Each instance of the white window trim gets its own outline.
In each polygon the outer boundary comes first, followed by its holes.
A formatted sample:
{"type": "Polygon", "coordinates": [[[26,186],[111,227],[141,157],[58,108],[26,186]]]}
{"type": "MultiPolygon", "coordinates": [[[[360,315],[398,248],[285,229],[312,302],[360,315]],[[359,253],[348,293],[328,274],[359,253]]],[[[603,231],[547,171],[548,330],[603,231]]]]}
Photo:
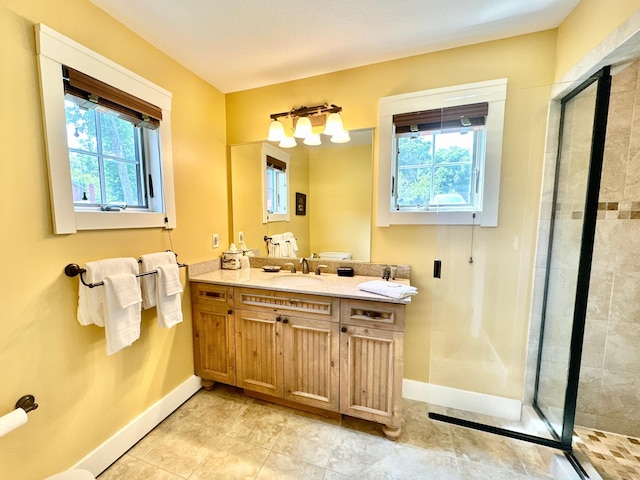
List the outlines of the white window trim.
{"type": "Polygon", "coordinates": [[[262,180],[262,220],[263,224],[283,221],[290,222],[290,209],[291,203],[290,199],[291,195],[290,188],[290,171],[289,167],[290,161],[290,156],[289,154],[278,149],[267,143],[263,143],[262,146],[261,176],[262,180]],[[267,170],[267,156],[270,156],[283,162],[287,165],[285,172],[286,176],[287,194],[286,198],[287,204],[287,214],[269,214],[267,210],[267,190],[266,186],[267,170]]]}
{"type": "Polygon", "coordinates": [[[171,132],[171,93],[119,65],[42,24],[37,24],[36,28],[36,44],[41,86],[41,91],[49,172],[50,191],[54,234],[75,233],[80,230],[163,227],[170,229],[176,227],[171,132]],[[163,118],[159,127],[162,155],[162,169],[164,204],[164,211],[151,211],[143,212],[131,210],[116,212],[88,211],[75,211],[72,194],[72,184],[66,135],[66,122],[62,76],[62,65],[68,66],[151,103],[161,108],[163,118]]]}
{"type": "Polygon", "coordinates": [[[507,78],[409,93],[381,98],[379,104],[378,194],[377,211],[377,226],[388,226],[398,224],[438,224],[467,225],[476,224],[485,227],[497,227],[505,101],[506,97],[507,78]],[[486,149],[484,169],[480,174],[484,179],[484,186],[482,196],[482,210],[477,212],[433,211],[418,212],[414,211],[394,211],[392,207],[391,189],[394,149],[393,115],[398,114],[475,103],[488,101],[489,105],[486,127],[486,149]]]}

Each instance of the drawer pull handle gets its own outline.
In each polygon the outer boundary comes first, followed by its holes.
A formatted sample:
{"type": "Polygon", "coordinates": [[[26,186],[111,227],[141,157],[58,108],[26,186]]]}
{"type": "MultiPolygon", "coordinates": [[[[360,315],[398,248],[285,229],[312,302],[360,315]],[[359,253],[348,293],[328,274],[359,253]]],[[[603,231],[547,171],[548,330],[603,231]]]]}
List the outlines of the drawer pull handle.
{"type": "Polygon", "coordinates": [[[282,321],[284,324],[288,324],[289,323],[289,319],[285,317],[282,321]]]}
{"type": "Polygon", "coordinates": [[[342,327],[341,330],[344,334],[345,333],[348,331],[347,327],[342,327]]]}
{"type": "Polygon", "coordinates": [[[222,293],[216,292],[204,291],[206,292],[201,292],[201,295],[214,298],[220,298],[224,295],[222,293]]]}

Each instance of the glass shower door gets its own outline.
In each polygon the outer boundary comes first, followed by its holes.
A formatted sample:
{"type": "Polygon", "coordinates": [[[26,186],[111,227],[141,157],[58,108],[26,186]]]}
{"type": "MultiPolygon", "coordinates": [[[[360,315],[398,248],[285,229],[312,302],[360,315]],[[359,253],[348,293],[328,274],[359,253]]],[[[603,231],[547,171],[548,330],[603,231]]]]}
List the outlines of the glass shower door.
{"type": "MultiPolygon", "coordinates": [[[[466,240],[460,236],[461,228],[442,226],[437,228],[438,260],[448,272],[433,282],[433,296],[430,381],[440,386],[455,382],[457,388],[496,396],[495,414],[469,415],[464,406],[447,414],[430,413],[429,417],[463,426],[564,450],[570,452],[578,384],[580,360],[603,155],[610,82],[608,67],[595,75],[561,101],[560,142],[557,160],[548,241],[540,341],[538,349],[533,401],[525,401],[521,414],[519,401],[511,410],[508,403],[500,403],[498,398],[519,398],[521,394],[520,361],[523,346],[517,340],[524,335],[515,319],[527,315],[530,307],[526,291],[530,281],[529,250],[520,244],[517,234],[509,236],[497,229],[471,227],[466,240]],[[460,378],[452,378],[451,372],[456,372],[460,378]],[[465,301],[452,302],[457,296],[465,301]]],[[[526,236],[527,219],[510,228],[526,236]]]]}
{"type": "Polygon", "coordinates": [[[542,323],[534,399],[534,407],[554,436],[563,445],[570,448],[573,431],[587,303],[603,158],[610,85],[609,69],[607,68],[581,86],[562,100],[560,141],[553,200],[542,312],[542,323]]]}

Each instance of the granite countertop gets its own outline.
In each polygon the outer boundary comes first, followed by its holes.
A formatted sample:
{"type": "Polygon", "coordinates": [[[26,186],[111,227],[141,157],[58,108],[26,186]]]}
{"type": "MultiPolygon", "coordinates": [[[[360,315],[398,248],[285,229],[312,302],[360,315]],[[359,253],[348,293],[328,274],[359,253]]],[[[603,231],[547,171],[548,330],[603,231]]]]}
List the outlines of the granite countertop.
{"type": "MultiPolygon", "coordinates": [[[[363,282],[380,279],[380,277],[357,275],[350,277],[343,277],[333,273],[324,273],[318,276],[313,273],[305,274],[298,272],[294,274],[290,273],[288,269],[283,269],[278,272],[265,272],[260,267],[241,270],[231,270],[217,269],[210,271],[189,271],[188,281],[225,285],[237,287],[258,288],[280,291],[330,296],[336,297],[404,304],[410,303],[410,297],[403,299],[397,299],[359,290],[358,285],[363,282]]],[[[399,278],[391,281],[405,285],[410,284],[408,279],[399,278]]]]}

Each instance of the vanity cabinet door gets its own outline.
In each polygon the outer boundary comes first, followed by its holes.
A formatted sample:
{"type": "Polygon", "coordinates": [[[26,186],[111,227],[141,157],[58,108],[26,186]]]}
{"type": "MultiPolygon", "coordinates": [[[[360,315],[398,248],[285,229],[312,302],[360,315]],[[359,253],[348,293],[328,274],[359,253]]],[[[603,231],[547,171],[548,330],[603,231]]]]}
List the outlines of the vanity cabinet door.
{"type": "Polygon", "coordinates": [[[365,327],[346,325],[341,328],[340,339],[341,358],[340,375],[340,413],[384,424],[383,431],[390,439],[399,436],[401,424],[401,412],[403,332],[365,327]]]}
{"type": "Polygon", "coordinates": [[[281,317],[276,314],[239,309],[235,311],[236,343],[236,363],[238,382],[239,387],[277,397],[283,397],[283,371],[282,326],[281,317]]]}
{"type": "Polygon", "coordinates": [[[208,284],[192,283],[192,290],[193,336],[195,373],[203,379],[203,385],[210,386],[215,381],[232,385],[236,385],[235,352],[235,331],[232,307],[232,288],[208,284]]]}
{"type": "Polygon", "coordinates": [[[290,401],[336,412],[339,410],[339,325],[334,322],[322,321],[304,318],[285,316],[283,320],[284,360],[284,399],[290,401]]]}

